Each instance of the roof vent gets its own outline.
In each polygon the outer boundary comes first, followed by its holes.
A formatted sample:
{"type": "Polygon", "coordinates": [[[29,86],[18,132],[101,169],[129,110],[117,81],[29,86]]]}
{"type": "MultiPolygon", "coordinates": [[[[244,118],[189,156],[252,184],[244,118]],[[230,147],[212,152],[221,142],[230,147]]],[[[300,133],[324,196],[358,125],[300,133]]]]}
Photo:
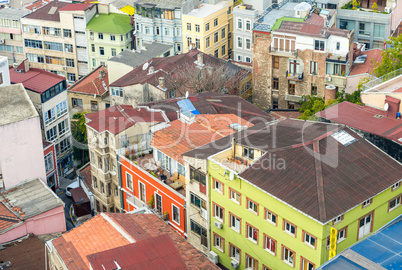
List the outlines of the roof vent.
{"type": "Polygon", "coordinates": [[[385,117],[384,116],[379,114],[374,115],[374,119],[375,118],[381,119],[385,117]]]}
{"type": "Polygon", "coordinates": [[[344,130],[341,130],[331,135],[331,136],[335,139],[340,143],[345,146],[349,145],[358,140],[352,136],[344,130]]]}
{"type": "Polygon", "coordinates": [[[358,56],[354,62],[354,63],[358,63],[361,64],[365,63],[366,59],[367,59],[367,55],[360,55],[362,56],[358,56]]]}

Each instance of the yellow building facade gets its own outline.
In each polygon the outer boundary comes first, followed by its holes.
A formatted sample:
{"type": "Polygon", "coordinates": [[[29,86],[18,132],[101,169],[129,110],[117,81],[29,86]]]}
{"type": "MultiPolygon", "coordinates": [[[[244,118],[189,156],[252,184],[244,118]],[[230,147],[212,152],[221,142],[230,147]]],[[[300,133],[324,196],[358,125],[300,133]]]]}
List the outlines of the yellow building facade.
{"type": "Polygon", "coordinates": [[[190,48],[196,48],[204,53],[213,55],[220,58],[225,58],[231,53],[231,25],[233,5],[233,0],[229,1],[221,1],[215,4],[208,4],[206,3],[202,4],[197,8],[186,14],[182,15],[183,47],[183,51],[184,53],[188,52],[190,48]]]}

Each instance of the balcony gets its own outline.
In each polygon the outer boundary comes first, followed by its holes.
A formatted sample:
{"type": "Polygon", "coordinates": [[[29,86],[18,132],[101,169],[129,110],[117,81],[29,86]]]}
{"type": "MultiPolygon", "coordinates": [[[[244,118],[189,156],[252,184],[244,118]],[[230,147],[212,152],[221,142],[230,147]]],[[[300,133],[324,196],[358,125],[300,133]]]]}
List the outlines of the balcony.
{"type": "Polygon", "coordinates": [[[325,79],[325,83],[330,84],[341,87],[345,87],[346,83],[346,77],[337,75],[326,75],[325,79]]]}
{"type": "Polygon", "coordinates": [[[343,55],[337,54],[327,53],[326,58],[326,62],[341,64],[347,64],[349,60],[349,53],[345,54],[347,55],[343,55]]]}
{"type": "Polygon", "coordinates": [[[288,80],[301,81],[304,79],[304,75],[303,71],[302,73],[291,73],[287,71],[286,72],[286,76],[288,80]]]}
{"type": "Polygon", "coordinates": [[[272,46],[270,46],[269,49],[269,51],[271,55],[287,57],[297,57],[298,53],[298,49],[294,50],[275,48],[272,46]]]}
{"type": "Polygon", "coordinates": [[[286,94],[285,99],[287,101],[293,102],[297,103],[302,100],[302,97],[300,96],[288,94],[286,94]]]}

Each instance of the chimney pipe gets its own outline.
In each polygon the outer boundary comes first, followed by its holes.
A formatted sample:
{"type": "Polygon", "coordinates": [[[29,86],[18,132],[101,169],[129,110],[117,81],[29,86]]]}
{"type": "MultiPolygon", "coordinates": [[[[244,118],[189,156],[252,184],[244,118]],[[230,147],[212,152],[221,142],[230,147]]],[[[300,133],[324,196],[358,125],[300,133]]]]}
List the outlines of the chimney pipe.
{"type": "Polygon", "coordinates": [[[165,78],[163,77],[159,77],[159,88],[164,89],[165,89],[165,78]]]}
{"type": "Polygon", "coordinates": [[[133,98],[132,102],[132,106],[135,110],[138,106],[137,99],[135,98],[133,98]]]}
{"type": "Polygon", "coordinates": [[[330,100],[332,100],[336,98],[336,87],[333,85],[327,85],[325,88],[325,103],[326,103],[330,100]]]}
{"type": "Polygon", "coordinates": [[[150,66],[149,69],[149,73],[154,73],[154,66],[150,66]]]}
{"type": "Polygon", "coordinates": [[[201,66],[203,65],[203,55],[201,52],[197,54],[197,64],[201,66]]]}

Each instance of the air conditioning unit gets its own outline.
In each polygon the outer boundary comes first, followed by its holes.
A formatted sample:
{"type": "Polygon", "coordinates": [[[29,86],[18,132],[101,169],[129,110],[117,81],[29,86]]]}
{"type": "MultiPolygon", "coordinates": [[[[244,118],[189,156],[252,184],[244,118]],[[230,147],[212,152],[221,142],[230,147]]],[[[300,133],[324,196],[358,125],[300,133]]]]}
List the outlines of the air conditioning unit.
{"type": "Polygon", "coordinates": [[[223,225],[221,222],[217,221],[215,221],[214,224],[215,227],[219,229],[222,229],[223,225]]]}
{"type": "Polygon", "coordinates": [[[231,263],[231,267],[235,269],[237,269],[239,266],[239,262],[238,262],[234,260],[232,260],[231,263]]]}
{"type": "Polygon", "coordinates": [[[392,9],[391,11],[391,7],[385,7],[384,10],[386,13],[391,13],[392,9]]]}
{"type": "Polygon", "coordinates": [[[3,40],[2,38],[0,41],[0,44],[4,44],[5,42],[4,38],[3,40]]]}
{"type": "Polygon", "coordinates": [[[67,70],[67,66],[63,66],[63,70],[67,70]]]}
{"type": "Polygon", "coordinates": [[[218,264],[219,262],[219,258],[218,254],[214,253],[216,252],[210,251],[208,255],[209,260],[215,264],[218,264]]]}

